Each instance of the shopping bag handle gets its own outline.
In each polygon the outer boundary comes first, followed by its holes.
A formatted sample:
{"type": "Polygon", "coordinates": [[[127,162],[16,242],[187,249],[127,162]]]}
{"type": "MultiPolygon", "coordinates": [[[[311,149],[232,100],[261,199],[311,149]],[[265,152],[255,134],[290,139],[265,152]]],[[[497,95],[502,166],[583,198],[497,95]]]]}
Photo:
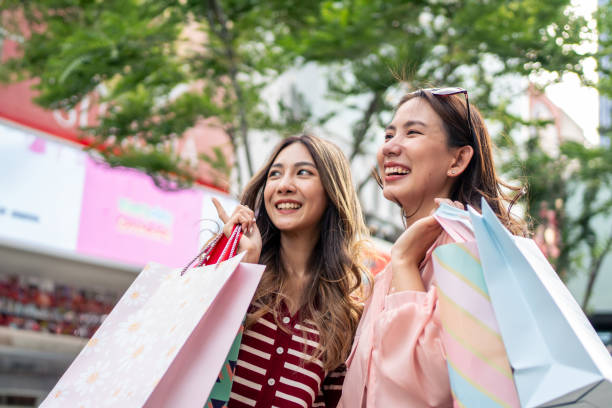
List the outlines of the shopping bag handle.
{"type": "Polygon", "coordinates": [[[445,231],[457,242],[464,242],[473,241],[475,238],[473,226],[469,216],[468,211],[443,203],[438,208],[434,214],[434,216],[445,231]]]}
{"type": "Polygon", "coordinates": [[[234,257],[235,253],[240,237],[241,227],[240,223],[234,226],[234,227],[226,245],[222,253],[217,261],[215,265],[218,265],[221,261],[234,257]],[[226,259],[225,256],[227,252],[229,248],[229,254],[226,259]]]}
{"type": "MultiPolygon", "coordinates": [[[[234,256],[241,236],[241,224],[235,225],[225,246],[215,265],[216,266],[221,262],[234,256]],[[229,249],[229,255],[226,259],[225,257],[228,252],[229,249]]],[[[202,261],[196,265],[199,267],[203,265],[206,261],[208,257],[223,237],[223,233],[220,233],[202,249],[199,254],[190,261],[183,269],[180,275],[182,276],[191,265],[198,259],[202,259],[202,261]]]]}

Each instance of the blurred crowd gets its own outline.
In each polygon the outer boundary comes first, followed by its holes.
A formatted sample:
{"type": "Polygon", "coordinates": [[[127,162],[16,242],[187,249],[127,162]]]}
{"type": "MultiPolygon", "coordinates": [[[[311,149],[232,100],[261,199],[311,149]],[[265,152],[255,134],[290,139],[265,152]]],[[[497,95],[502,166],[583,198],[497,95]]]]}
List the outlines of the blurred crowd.
{"type": "Polygon", "coordinates": [[[55,282],[46,278],[26,277],[15,275],[0,275],[0,325],[28,330],[58,334],[66,334],[86,338],[91,337],[118,300],[118,295],[111,293],[103,293],[88,289],[79,288],[55,282]]]}

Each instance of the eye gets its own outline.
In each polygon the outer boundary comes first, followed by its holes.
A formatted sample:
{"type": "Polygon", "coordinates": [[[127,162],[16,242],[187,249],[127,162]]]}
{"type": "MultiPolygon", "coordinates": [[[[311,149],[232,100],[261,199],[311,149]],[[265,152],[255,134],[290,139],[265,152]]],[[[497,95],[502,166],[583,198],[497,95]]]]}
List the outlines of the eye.
{"type": "Polygon", "coordinates": [[[311,170],[304,169],[300,169],[299,171],[298,169],[297,175],[313,175],[313,172],[309,171],[311,170]]]}
{"type": "Polygon", "coordinates": [[[271,178],[280,176],[280,171],[276,170],[270,170],[269,175],[268,173],[268,178],[271,178]]]}
{"type": "Polygon", "coordinates": [[[410,129],[406,132],[407,136],[423,135],[422,134],[422,133],[416,130],[410,129]]]}
{"type": "Polygon", "coordinates": [[[390,133],[386,133],[384,137],[385,142],[386,141],[391,139],[391,137],[392,139],[394,135],[390,133]]]}

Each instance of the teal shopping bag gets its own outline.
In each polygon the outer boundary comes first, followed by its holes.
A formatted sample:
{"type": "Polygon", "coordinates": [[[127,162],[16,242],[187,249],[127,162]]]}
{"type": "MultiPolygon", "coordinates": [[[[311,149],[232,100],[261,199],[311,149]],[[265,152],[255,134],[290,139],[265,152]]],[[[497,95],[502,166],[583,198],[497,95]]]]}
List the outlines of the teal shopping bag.
{"type": "Polygon", "coordinates": [[[470,207],[468,211],[473,225],[484,276],[501,334],[512,368],[522,407],[610,407],[612,403],[612,358],[579,306],[532,239],[513,236],[503,225],[483,198],[482,203],[482,215],[470,207]]]}
{"type": "Polygon", "coordinates": [[[210,394],[205,408],[222,408],[226,407],[230,397],[230,394],[233,382],[233,377],[240,347],[244,328],[244,322],[243,322],[227,356],[226,361],[222,367],[216,382],[210,394]]]}

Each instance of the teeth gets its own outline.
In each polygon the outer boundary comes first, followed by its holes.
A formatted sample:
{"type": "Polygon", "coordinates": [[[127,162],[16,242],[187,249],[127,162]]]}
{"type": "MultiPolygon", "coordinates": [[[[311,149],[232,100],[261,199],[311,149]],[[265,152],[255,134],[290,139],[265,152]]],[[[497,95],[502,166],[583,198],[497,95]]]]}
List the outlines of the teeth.
{"type": "Polygon", "coordinates": [[[297,209],[301,207],[301,205],[296,203],[281,203],[276,205],[276,207],[279,209],[297,209]]]}
{"type": "Polygon", "coordinates": [[[402,167],[388,167],[386,168],[385,169],[385,173],[386,175],[393,174],[407,174],[410,172],[409,170],[402,167]]]}

